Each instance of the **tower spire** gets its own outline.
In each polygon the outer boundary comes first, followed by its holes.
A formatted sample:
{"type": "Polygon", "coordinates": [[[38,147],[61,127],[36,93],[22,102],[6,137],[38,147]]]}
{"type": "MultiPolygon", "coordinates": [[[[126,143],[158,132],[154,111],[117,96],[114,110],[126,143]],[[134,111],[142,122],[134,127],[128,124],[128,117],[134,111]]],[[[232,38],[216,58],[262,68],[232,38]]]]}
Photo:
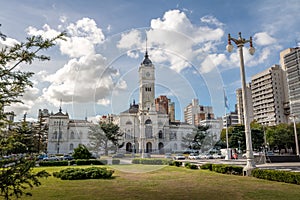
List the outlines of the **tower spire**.
{"type": "Polygon", "coordinates": [[[62,112],[62,107],[61,109],[62,103],[62,99],[60,99],[60,105],[59,112],[62,112]]]}

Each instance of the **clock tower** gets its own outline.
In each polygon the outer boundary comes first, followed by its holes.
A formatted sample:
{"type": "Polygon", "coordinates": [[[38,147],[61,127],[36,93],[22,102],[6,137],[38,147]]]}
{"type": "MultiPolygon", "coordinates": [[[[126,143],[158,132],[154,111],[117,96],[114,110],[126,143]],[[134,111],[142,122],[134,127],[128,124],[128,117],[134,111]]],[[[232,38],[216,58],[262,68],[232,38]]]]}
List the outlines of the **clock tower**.
{"type": "Polygon", "coordinates": [[[139,106],[140,110],[150,110],[152,106],[153,107],[154,107],[155,99],[155,68],[152,62],[149,58],[147,50],[145,54],[144,59],[139,68],[139,102],[139,106]]]}

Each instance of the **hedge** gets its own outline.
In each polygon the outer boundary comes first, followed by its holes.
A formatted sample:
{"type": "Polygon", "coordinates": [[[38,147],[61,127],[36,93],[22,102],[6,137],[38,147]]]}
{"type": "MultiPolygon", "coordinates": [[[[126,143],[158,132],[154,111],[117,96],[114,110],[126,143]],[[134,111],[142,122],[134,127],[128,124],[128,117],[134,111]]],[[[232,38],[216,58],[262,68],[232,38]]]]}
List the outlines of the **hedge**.
{"type": "Polygon", "coordinates": [[[88,159],[78,159],[74,161],[71,161],[71,165],[75,164],[78,165],[107,165],[108,161],[106,160],[89,159],[88,159]]]}
{"type": "Polygon", "coordinates": [[[199,169],[197,165],[189,163],[190,162],[186,162],[185,165],[186,168],[191,169],[199,169]]]}
{"type": "Polygon", "coordinates": [[[107,160],[87,159],[89,160],[83,159],[79,159],[77,160],[73,160],[69,161],[63,160],[65,161],[41,161],[39,162],[39,166],[60,166],[77,165],[107,165],[107,160]]]}
{"type": "Polygon", "coordinates": [[[62,170],[58,172],[54,172],[53,175],[54,177],[59,178],[62,180],[72,180],[91,179],[107,179],[112,177],[112,175],[114,172],[113,170],[109,170],[105,168],[93,167],[89,168],[84,168],[86,169],[78,168],[67,168],[62,170]]]}
{"type": "Polygon", "coordinates": [[[113,165],[117,165],[120,164],[120,160],[118,159],[113,159],[112,162],[113,165]]]}
{"type": "Polygon", "coordinates": [[[282,171],[276,170],[258,169],[254,169],[251,173],[253,177],[259,178],[260,179],[264,179],[274,181],[289,183],[296,184],[300,185],[300,173],[296,172],[282,171]]]}
{"type": "Polygon", "coordinates": [[[243,175],[243,167],[239,166],[228,165],[224,164],[215,164],[207,163],[200,166],[201,169],[207,169],[211,171],[218,172],[216,173],[228,174],[239,175],[243,175]]]}
{"type": "Polygon", "coordinates": [[[136,158],[132,160],[133,165],[134,164],[138,164],[153,165],[169,165],[171,161],[168,159],[160,159],[144,158],[136,158]]]}
{"type": "Polygon", "coordinates": [[[69,161],[40,161],[39,164],[39,166],[67,166],[69,165],[68,162],[69,161]]]}
{"type": "Polygon", "coordinates": [[[171,166],[175,166],[179,167],[182,166],[183,163],[180,161],[172,161],[168,164],[171,166]]]}

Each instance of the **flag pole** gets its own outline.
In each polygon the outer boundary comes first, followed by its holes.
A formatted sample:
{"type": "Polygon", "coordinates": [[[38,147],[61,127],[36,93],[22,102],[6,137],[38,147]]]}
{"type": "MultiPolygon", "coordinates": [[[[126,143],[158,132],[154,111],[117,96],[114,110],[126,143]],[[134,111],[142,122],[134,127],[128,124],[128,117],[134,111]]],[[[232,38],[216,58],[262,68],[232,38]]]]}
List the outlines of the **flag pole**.
{"type": "Polygon", "coordinates": [[[228,118],[227,113],[228,105],[227,98],[225,93],[225,89],[224,92],[224,101],[225,109],[225,113],[226,121],[225,119],[226,127],[226,149],[227,153],[225,157],[225,160],[227,160],[231,159],[229,148],[228,135],[228,120],[227,122],[228,118]]]}

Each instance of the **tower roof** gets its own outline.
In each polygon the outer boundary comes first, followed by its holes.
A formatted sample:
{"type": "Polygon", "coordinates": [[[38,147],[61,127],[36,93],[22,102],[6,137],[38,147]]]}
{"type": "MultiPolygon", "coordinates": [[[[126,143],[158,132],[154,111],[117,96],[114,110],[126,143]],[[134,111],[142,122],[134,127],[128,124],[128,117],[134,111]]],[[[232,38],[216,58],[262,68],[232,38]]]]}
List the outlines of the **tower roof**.
{"type": "Polygon", "coordinates": [[[147,66],[151,66],[152,64],[152,62],[149,58],[147,50],[146,50],[144,59],[142,63],[143,65],[147,66]]]}

